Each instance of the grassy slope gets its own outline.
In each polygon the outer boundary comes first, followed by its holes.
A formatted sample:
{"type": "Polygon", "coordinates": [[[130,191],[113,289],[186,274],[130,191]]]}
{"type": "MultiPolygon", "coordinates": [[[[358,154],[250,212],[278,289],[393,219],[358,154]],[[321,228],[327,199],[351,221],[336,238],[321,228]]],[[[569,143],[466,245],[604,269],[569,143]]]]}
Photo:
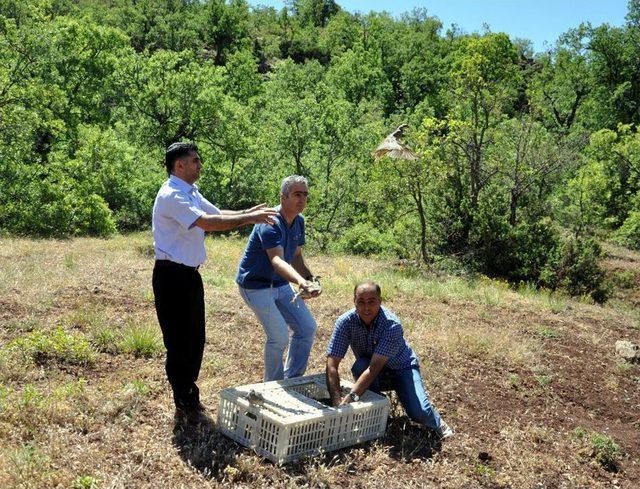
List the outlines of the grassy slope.
{"type": "MultiPolygon", "coordinates": [[[[367,277],[381,282],[386,304],[403,319],[406,335],[421,359],[428,392],[458,434],[440,447],[431,444],[428,437],[396,408],[390,417],[387,435],[379,441],[283,467],[274,466],[216,433],[214,425],[194,430],[174,426],[172,405],[165,377],[150,284],[151,269],[150,234],[144,233],[106,240],[39,241],[2,238],[0,245],[0,487],[90,487],[93,481],[100,487],[214,487],[225,484],[296,486],[309,485],[491,487],[599,487],[640,485],[640,366],[620,363],[615,357],[614,342],[622,337],[640,343],[640,319],[636,311],[640,255],[612,248],[606,265],[622,275],[627,287],[607,307],[601,307],[526,290],[516,293],[497,281],[425,278],[387,262],[349,257],[309,257],[314,271],[324,277],[324,295],[309,304],[320,325],[308,372],[323,372],[324,351],[336,316],[350,307],[353,283],[367,277]],[[53,333],[59,327],[77,341],[70,345],[53,333]],[[150,357],[133,355],[145,347],[150,357]]],[[[220,388],[261,380],[263,332],[236,292],[233,276],[244,242],[230,238],[207,240],[209,259],[202,271],[207,295],[207,342],[200,384],[203,401],[216,410],[220,388]]],[[[341,365],[346,376],[352,356],[341,365]]]]}

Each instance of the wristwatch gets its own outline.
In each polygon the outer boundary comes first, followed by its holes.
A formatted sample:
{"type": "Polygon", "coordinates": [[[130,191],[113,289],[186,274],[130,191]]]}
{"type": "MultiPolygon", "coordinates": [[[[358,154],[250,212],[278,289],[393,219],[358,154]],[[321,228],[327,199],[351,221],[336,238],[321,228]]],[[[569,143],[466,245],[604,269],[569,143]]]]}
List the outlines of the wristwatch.
{"type": "Polygon", "coordinates": [[[360,396],[358,395],[353,391],[352,391],[347,395],[350,397],[353,402],[357,402],[360,400],[360,396]]]}

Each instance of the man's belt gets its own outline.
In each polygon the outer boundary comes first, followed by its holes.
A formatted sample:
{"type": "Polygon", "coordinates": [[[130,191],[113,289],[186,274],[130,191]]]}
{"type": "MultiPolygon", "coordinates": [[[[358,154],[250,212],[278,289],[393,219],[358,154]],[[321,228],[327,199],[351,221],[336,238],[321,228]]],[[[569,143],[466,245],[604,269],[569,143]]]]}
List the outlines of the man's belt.
{"type": "Polygon", "coordinates": [[[159,259],[155,261],[155,267],[177,268],[181,268],[196,271],[199,269],[200,265],[194,267],[168,260],[163,259],[159,259]]]}

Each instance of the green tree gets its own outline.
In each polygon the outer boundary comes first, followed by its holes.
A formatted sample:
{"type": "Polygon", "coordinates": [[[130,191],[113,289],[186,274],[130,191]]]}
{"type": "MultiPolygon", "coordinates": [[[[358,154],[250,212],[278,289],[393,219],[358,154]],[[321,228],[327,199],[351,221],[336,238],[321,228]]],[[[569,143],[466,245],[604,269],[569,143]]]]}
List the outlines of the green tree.
{"type": "Polygon", "coordinates": [[[216,65],[221,65],[225,63],[228,56],[236,50],[250,46],[249,31],[249,6],[245,0],[232,0],[228,3],[224,0],[208,0],[205,8],[204,39],[206,48],[209,52],[208,56],[212,57],[216,65]]]}

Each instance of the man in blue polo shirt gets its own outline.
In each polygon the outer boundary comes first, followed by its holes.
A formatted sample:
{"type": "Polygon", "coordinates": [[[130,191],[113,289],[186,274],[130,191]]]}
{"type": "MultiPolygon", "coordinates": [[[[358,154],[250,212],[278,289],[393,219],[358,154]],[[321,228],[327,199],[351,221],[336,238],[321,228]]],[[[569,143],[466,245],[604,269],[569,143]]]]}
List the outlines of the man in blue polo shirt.
{"type": "Polygon", "coordinates": [[[264,382],[304,375],[315,335],[316,323],[303,300],[295,295],[290,282],[311,297],[319,295],[321,290],[313,285],[314,277],[303,259],[302,247],[305,243],[305,221],[301,213],[307,205],[308,187],[306,178],[294,175],[283,179],[281,186],[280,204],[274,225],[255,224],[240,264],[236,278],[241,296],[261,322],[267,338],[264,350],[264,382]],[[286,363],[283,363],[283,354],[289,343],[289,328],[292,332],[286,363]]]}
{"type": "Polygon", "coordinates": [[[327,350],[326,378],[332,404],[337,406],[356,401],[368,389],[379,393],[383,390],[395,390],[402,405],[410,418],[436,432],[440,439],[447,438],[453,435],[453,431],[441,418],[437,410],[430,402],[420,374],[418,358],[404,338],[401,323],[393,313],[381,305],[381,293],[379,285],[368,280],[356,286],[354,290],[354,298],[355,308],[338,317],[327,350]],[[351,391],[343,397],[340,388],[338,368],[350,345],[356,359],[352,369],[355,383],[351,391]]]}

